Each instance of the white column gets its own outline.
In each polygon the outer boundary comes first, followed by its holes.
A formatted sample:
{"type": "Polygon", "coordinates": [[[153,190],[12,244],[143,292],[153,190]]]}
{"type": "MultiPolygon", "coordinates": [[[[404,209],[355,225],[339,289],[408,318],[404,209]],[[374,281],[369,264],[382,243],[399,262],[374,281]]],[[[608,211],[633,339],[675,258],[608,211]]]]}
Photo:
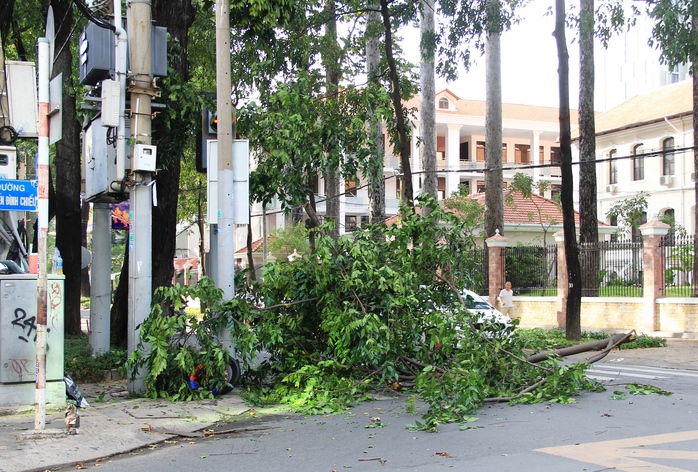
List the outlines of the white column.
{"type": "MultiPolygon", "coordinates": [[[[531,152],[531,163],[534,165],[539,165],[543,163],[540,160],[540,153],[539,149],[540,145],[540,131],[532,131],[531,142],[530,140],[531,152]]],[[[540,180],[541,168],[535,168],[530,171],[533,173],[533,180],[534,184],[538,184],[540,180]]]]}
{"type": "Polygon", "coordinates": [[[446,175],[446,186],[445,197],[448,198],[453,192],[457,191],[460,184],[460,173],[456,171],[460,170],[460,133],[461,125],[457,124],[448,124],[447,127],[446,152],[446,169],[450,171],[446,175]]]}

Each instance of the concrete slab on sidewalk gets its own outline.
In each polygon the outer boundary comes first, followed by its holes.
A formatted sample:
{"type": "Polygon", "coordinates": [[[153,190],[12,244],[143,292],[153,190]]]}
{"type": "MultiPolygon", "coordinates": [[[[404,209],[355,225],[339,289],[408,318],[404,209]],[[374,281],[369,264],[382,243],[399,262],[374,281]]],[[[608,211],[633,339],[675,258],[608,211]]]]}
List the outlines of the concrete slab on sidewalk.
{"type": "MultiPolygon", "coordinates": [[[[121,453],[129,452],[173,437],[178,431],[184,435],[204,429],[228,417],[244,413],[249,408],[238,395],[229,394],[211,400],[171,403],[163,400],[129,399],[105,403],[94,403],[91,407],[80,410],[80,421],[79,434],[59,437],[52,436],[38,439],[30,439],[23,434],[34,430],[34,413],[7,416],[0,418],[0,468],[5,472],[43,471],[52,467],[71,465],[80,462],[91,461],[121,453]]],[[[47,412],[46,429],[65,429],[64,412],[47,412]]]]}

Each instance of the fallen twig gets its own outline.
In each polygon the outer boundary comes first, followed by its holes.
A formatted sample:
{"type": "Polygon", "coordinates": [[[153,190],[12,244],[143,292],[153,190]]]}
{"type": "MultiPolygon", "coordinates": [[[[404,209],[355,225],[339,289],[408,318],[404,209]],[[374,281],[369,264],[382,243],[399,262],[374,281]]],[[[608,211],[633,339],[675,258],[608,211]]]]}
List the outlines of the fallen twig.
{"type": "Polygon", "coordinates": [[[383,465],[388,461],[378,457],[373,457],[375,458],[361,458],[357,460],[360,461],[379,461],[381,465],[383,465]]]}

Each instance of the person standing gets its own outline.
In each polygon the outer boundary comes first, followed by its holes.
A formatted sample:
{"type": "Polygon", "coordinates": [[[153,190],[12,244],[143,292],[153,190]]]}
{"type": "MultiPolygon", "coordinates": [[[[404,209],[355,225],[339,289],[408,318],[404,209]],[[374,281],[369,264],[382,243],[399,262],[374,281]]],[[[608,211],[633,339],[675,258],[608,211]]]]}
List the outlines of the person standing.
{"type": "Polygon", "coordinates": [[[511,282],[507,281],[504,288],[500,291],[498,299],[499,301],[499,308],[502,313],[503,314],[513,319],[515,318],[514,314],[513,293],[512,286],[511,282]]]}

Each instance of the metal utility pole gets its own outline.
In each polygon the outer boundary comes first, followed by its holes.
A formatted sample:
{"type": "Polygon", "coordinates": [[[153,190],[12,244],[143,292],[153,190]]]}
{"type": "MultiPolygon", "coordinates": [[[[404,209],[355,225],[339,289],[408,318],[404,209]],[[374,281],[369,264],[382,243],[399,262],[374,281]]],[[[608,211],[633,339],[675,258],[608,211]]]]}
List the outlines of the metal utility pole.
{"type": "MultiPolygon", "coordinates": [[[[231,71],[229,0],[216,1],[216,22],[217,106],[218,128],[217,136],[218,146],[218,200],[219,204],[217,245],[218,251],[217,276],[216,281],[217,287],[223,290],[223,296],[225,300],[231,300],[234,296],[234,254],[235,250],[233,196],[232,120],[231,89],[231,71]]],[[[223,347],[232,351],[232,342],[229,330],[224,328],[219,335],[219,339],[223,347]]]]}
{"type": "Polygon", "coordinates": [[[38,207],[39,213],[38,260],[37,303],[36,355],[35,425],[35,431],[45,430],[46,396],[46,345],[47,323],[47,251],[48,229],[48,190],[49,168],[49,124],[48,120],[49,104],[49,69],[50,65],[49,50],[49,40],[45,38],[38,38],[38,90],[39,112],[38,163],[38,207]]]}
{"type": "MultiPolygon", "coordinates": [[[[134,152],[131,158],[130,195],[129,263],[128,300],[128,356],[136,350],[140,338],[138,326],[149,316],[152,297],[152,230],[153,182],[151,172],[142,169],[138,164],[138,145],[134,145],[134,152]]],[[[131,94],[130,102],[131,114],[131,138],[136,143],[151,145],[151,100],[154,95],[154,89],[151,71],[151,44],[152,14],[150,2],[130,2],[127,9],[130,64],[133,77],[128,87],[131,94]]],[[[128,388],[130,392],[139,393],[145,391],[144,373],[139,373],[136,378],[129,381],[128,388]]]]}

